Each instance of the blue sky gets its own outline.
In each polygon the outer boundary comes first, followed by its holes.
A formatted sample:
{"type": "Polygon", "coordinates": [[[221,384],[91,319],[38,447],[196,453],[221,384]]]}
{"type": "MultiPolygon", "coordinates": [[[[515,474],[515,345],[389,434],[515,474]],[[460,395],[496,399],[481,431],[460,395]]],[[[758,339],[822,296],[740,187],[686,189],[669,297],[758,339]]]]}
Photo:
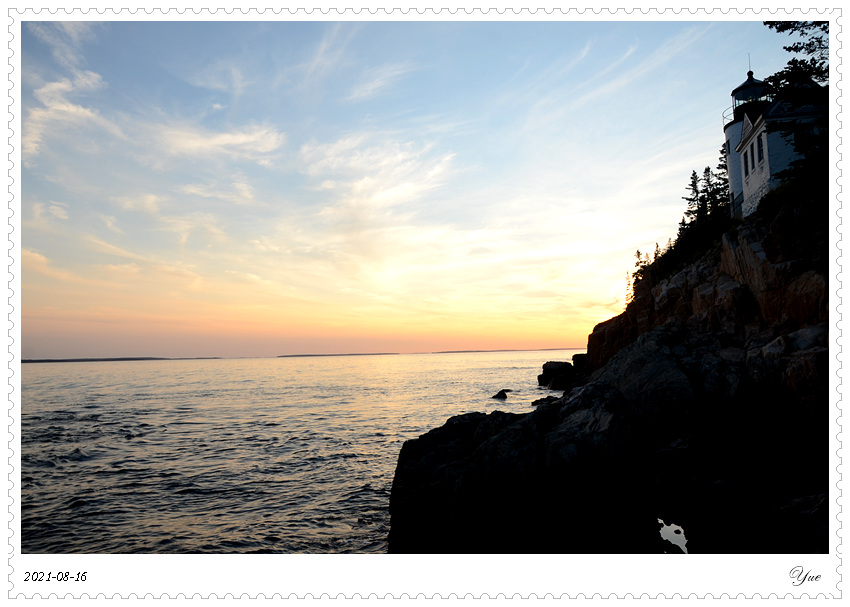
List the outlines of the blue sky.
{"type": "Polygon", "coordinates": [[[691,170],[716,167],[731,90],[745,79],[749,60],[758,79],[779,70],[791,56],[781,48],[791,40],[759,22],[27,22],[22,26],[22,352],[24,357],[127,356],[269,356],[293,353],[583,347],[594,324],[621,312],[635,249],[650,250],[675,235],[691,170]]]}

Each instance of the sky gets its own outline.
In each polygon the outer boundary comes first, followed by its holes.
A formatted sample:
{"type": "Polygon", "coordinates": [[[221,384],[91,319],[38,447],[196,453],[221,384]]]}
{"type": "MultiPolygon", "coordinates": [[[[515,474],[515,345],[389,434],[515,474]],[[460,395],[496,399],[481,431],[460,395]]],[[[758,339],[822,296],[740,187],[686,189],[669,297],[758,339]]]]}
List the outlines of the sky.
{"type": "Polygon", "coordinates": [[[676,235],[691,171],[717,165],[731,90],[746,79],[748,64],[760,79],[782,68],[791,55],[781,47],[793,41],[756,21],[464,22],[77,22],[26,21],[21,30],[21,170],[22,358],[139,356],[273,356],[298,353],[419,352],[467,349],[583,348],[594,325],[622,312],[635,250],[650,251],[676,235]]]}

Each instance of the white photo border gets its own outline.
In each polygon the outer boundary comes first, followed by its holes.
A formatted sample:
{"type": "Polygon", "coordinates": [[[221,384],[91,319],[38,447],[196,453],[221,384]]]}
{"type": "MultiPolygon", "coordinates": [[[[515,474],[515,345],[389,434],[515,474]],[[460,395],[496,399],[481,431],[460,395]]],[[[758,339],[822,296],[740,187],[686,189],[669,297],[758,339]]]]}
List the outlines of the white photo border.
{"type": "Polygon", "coordinates": [[[413,3],[403,8],[364,6],[343,7],[305,2],[267,9],[217,9],[198,2],[186,2],[183,8],[149,7],[133,10],[95,4],[89,9],[45,2],[42,10],[28,6],[8,7],[6,32],[9,80],[7,187],[8,195],[7,345],[9,408],[6,505],[9,543],[6,596],[10,598],[58,597],[89,598],[220,598],[225,596],[259,598],[403,598],[494,597],[550,598],[795,597],[841,598],[842,594],[842,560],[841,373],[843,369],[841,305],[841,236],[843,212],[842,145],[842,9],[836,5],[800,8],[801,2],[782,3],[763,9],[730,6],[723,8],[630,6],[614,8],[551,6],[533,12],[510,3],[491,3],[492,9],[467,6],[452,10],[433,8],[427,3],[413,3]],[[830,450],[831,458],[830,553],[801,555],[532,555],[43,555],[20,553],[20,411],[21,220],[20,215],[21,170],[20,27],[24,20],[539,20],[770,20],[799,18],[830,20],[831,118],[831,197],[835,210],[830,217],[832,257],[831,266],[830,450]],[[24,573],[35,571],[87,572],[83,583],[24,582],[24,573]],[[821,576],[817,584],[793,586],[790,572],[798,566],[821,576]]]}

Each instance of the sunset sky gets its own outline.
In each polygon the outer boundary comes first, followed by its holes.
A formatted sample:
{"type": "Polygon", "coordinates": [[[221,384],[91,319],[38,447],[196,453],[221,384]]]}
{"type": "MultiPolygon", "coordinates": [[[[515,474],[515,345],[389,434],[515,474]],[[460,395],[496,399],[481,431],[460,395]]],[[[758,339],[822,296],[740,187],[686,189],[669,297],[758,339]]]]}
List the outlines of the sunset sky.
{"type": "Polygon", "coordinates": [[[621,312],[636,248],[647,251],[675,236],[691,171],[716,166],[723,138],[721,121],[733,88],[745,80],[749,60],[758,79],[775,72],[792,56],[781,48],[793,40],[755,21],[739,22],[31,22],[21,31],[22,175],[22,354],[23,358],[139,356],[270,356],[299,353],[402,352],[472,349],[584,347],[593,325],[621,312]]]}

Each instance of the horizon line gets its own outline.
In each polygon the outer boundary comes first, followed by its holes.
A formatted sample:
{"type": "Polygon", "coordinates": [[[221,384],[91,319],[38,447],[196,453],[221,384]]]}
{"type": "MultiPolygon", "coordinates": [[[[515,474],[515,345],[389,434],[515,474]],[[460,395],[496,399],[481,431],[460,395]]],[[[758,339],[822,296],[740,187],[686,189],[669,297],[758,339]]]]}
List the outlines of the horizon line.
{"type": "Polygon", "coordinates": [[[585,349],[576,347],[563,347],[559,348],[500,349],[480,349],[410,352],[319,353],[310,353],[288,354],[269,356],[227,356],[165,357],[143,356],[95,357],[60,358],[24,358],[20,359],[20,364],[45,363],[101,362],[126,362],[159,361],[201,360],[252,359],[260,359],[318,357],[376,356],[397,356],[423,354],[487,353],[508,352],[520,352],[578,350],[585,349]]]}

